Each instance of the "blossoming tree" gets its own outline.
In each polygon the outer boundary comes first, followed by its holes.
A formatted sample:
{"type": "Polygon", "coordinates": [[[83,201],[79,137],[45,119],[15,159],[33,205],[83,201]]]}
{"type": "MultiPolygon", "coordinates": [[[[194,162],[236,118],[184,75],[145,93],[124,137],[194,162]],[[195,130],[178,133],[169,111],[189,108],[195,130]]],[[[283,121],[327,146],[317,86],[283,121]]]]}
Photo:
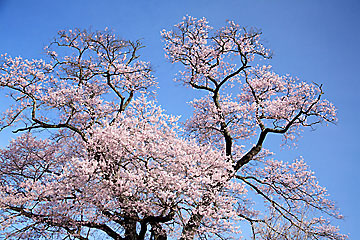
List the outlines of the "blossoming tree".
{"type": "Polygon", "coordinates": [[[241,237],[244,224],[250,224],[252,239],[346,239],[329,221],[333,218],[341,218],[333,203],[327,199],[326,190],[319,185],[313,173],[302,159],[291,162],[275,160],[270,152],[261,147],[269,134],[282,134],[285,141],[293,141],[304,127],[312,127],[320,122],[335,122],[335,109],[332,104],[322,98],[321,85],[309,84],[292,77],[277,75],[269,66],[255,65],[258,58],[270,58],[270,52],[262,45],[259,32],[243,29],[233,22],[214,32],[205,19],[196,19],[188,16],[171,31],[162,31],[167,57],[173,62],[180,62],[184,67],[177,80],[194,89],[204,91],[202,97],[191,102],[195,114],[184,124],[179,124],[179,118],[167,114],[150,98],[156,85],[149,63],[139,60],[139,51],[142,47],[141,43],[122,40],[110,32],[61,31],[47,49],[47,60],[29,60],[2,55],[0,67],[0,86],[14,102],[1,116],[1,129],[11,127],[18,135],[7,147],[0,150],[0,210],[1,234],[8,239],[120,239],[128,240],[154,239],[226,239],[241,237]],[[254,145],[247,147],[252,140],[254,145]]]}

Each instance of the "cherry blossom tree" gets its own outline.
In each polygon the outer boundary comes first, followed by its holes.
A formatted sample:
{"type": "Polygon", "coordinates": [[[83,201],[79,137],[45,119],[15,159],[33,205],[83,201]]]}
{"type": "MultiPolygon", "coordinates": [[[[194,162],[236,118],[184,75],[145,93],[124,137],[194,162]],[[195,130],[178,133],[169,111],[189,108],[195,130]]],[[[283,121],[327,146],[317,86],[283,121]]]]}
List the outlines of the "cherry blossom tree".
{"type": "Polygon", "coordinates": [[[244,235],[242,231],[245,223],[250,225],[253,239],[347,239],[332,223],[332,219],[342,218],[324,188],[319,185],[313,173],[302,158],[292,162],[276,160],[272,153],[261,146],[269,134],[281,134],[286,142],[296,140],[304,127],[312,127],[320,123],[337,121],[335,107],[323,98],[322,85],[307,83],[291,77],[276,74],[271,67],[256,64],[259,59],[269,59],[271,55],[261,42],[261,32],[242,28],[230,20],[224,28],[214,31],[204,19],[197,19],[187,16],[171,31],[163,31],[166,55],[173,63],[178,62],[185,66],[176,79],[189,87],[204,92],[190,103],[194,109],[194,115],[183,124],[177,117],[165,113],[154,101],[154,91],[157,86],[149,64],[139,59],[140,42],[121,40],[110,31],[94,32],[79,30],[62,31],[46,49],[47,57],[43,60],[29,60],[2,55],[0,66],[0,87],[14,101],[1,116],[1,130],[10,127],[17,136],[7,147],[0,150],[0,210],[1,234],[8,239],[123,239],[129,240],[154,239],[237,239],[244,235]]]}

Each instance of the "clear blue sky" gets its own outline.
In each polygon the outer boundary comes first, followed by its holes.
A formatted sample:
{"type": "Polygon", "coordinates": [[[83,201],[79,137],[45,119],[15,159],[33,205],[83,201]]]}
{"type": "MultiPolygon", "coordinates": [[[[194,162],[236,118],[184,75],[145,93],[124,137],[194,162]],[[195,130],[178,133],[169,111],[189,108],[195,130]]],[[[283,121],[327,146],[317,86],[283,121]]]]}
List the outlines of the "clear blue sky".
{"type": "MultiPolygon", "coordinates": [[[[347,219],[341,223],[342,233],[350,233],[350,239],[360,239],[359,219],[360,215],[360,149],[358,145],[360,133],[359,128],[359,94],[360,84],[358,72],[360,68],[360,2],[356,0],[199,0],[127,0],[63,0],[59,1],[39,0],[0,0],[0,53],[8,53],[13,56],[21,56],[25,58],[40,58],[44,47],[55,35],[58,30],[79,27],[103,30],[107,26],[124,38],[133,40],[142,39],[146,47],[143,52],[143,58],[152,62],[159,83],[158,102],[170,113],[189,117],[190,109],[185,102],[194,98],[194,93],[189,89],[185,89],[172,81],[177,68],[165,60],[160,34],[161,29],[169,29],[187,14],[197,17],[206,17],[214,27],[222,26],[228,18],[244,26],[252,26],[262,29],[267,44],[274,52],[272,63],[276,71],[283,74],[288,73],[301,79],[324,84],[326,98],[334,102],[338,109],[339,122],[337,126],[319,127],[314,133],[306,130],[296,149],[280,151],[278,156],[284,160],[302,155],[318,176],[320,183],[328,189],[332,199],[336,201],[347,219]]],[[[0,145],[4,146],[8,141],[8,134],[2,133],[0,137],[0,145]]],[[[268,138],[268,146],[275,145],[277,138],[268,138]]]]}

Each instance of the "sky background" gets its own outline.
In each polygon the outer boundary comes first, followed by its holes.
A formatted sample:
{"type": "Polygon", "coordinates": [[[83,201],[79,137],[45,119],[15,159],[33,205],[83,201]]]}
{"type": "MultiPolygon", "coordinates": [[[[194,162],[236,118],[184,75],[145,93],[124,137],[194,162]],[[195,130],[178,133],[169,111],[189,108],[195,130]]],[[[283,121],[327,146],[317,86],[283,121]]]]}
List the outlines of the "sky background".
{"type": "MultiPolygon", "coordinates": [[[[78,27],[85,29],[102,30],[108,27],[125,39],[136,40],[140,38],[146,47],[142,52],[142,59],[151,61],[159,83],[158,102],[169,113],[189,117],[192,109],[185,103],[196,97],[196,92],[184,88],[172,80],[179,67],[170,64],[165,58],[160,33],[162,29],[170,29],[186,14],[199,18],[206,17],[215,28],[223,26],[227,19],[232,20],[243,26],[255,27],[262,30],[266,45],[274,51],[272,63],[275,72],[296,76],[303,80],[324,84],[325,97],[334,103],[338,109],[338,123],[327,127],[321,126],[315,131],[305,131],[303,137],[299,140],[297,148],[281,150],[277,147],[270,149],[278,152],[277,156],[283,160],[291,160],[301,155],[315,172],[321,184],[327,188],[333,200],[337,203],[346,219],[339,223],[342,232],[350,234],[350,239],[360,239],[360,150],[358,139],[360,135],[359,126],[359,108],[360,32],[360,1],[356,0],[231,0],[134,0],[130,1],[114,0],[63,0],[59,1],[39,0],[0,0],[0,54],[6,52],[13,57],[18,56],[25,58],[41,58],[44,46],[50,42],[58,30],[78,27]]],[[[5,146],[11,136],[8,131],[0,134],[0,146],[5,146]]],[[[278,144],[278,138],[270,136],[265,146],[273,147],[278,144]]],[[[0,111],[6,107],[4,97],[0,95],[0,111]]]]}

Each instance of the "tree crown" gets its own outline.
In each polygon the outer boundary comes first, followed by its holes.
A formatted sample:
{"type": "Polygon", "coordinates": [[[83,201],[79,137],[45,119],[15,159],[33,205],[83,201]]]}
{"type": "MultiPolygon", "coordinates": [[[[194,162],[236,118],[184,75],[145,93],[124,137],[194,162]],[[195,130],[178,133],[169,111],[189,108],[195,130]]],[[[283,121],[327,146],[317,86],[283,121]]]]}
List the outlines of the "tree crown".
{"type": "Polygon", "coordinates": [[[46,50],[48,60],[29,60],[2,55],[0,66],[0,87],[6,90],[13,103],[1,117],[1,129],[12,126],[21,135],[0,151],[0,212],[3,234],[8,238],[44,239],[62,237],[73,239],[107,238],[118,239],[165,239],[169,237],[183,239],[223,239],[240,237],[243,223],[250,223],[253,239],[346,239],[323,215],[338,218],[342,217],[303,159],[287,162],[273,159],[272,154],[263,148],[263,144],[269,134],[282,134],[285,140],[294,140],[304,127],[312,127],[322,122],[336,122],[336,109],[329,101],[322,99],[323,93],[321,85],[307,83],[287,75],[282,76],[274,72],[269,65],[262,66],[257,63],[258,58],[270,59],[271,53],[261,42],[261,31],[243,28],[231,21],[219,30],[212,30],[205,18],[197,19],[187,16],[171,31],[162,31],[166,54],[172,63],[180,63],[184,67],[177,79],[190,88],[206,92],[203,97],[193,100],[194,115],[182,126],[178,118],[167,114],[148,97],[157,86],[149,63],[140,60],[141,43],[119,39],[111,31],[95,32],[80,30],[61,31],[46,50]],[[255,142],[249,149],[242,145],[245,140],[255,142]]]}

